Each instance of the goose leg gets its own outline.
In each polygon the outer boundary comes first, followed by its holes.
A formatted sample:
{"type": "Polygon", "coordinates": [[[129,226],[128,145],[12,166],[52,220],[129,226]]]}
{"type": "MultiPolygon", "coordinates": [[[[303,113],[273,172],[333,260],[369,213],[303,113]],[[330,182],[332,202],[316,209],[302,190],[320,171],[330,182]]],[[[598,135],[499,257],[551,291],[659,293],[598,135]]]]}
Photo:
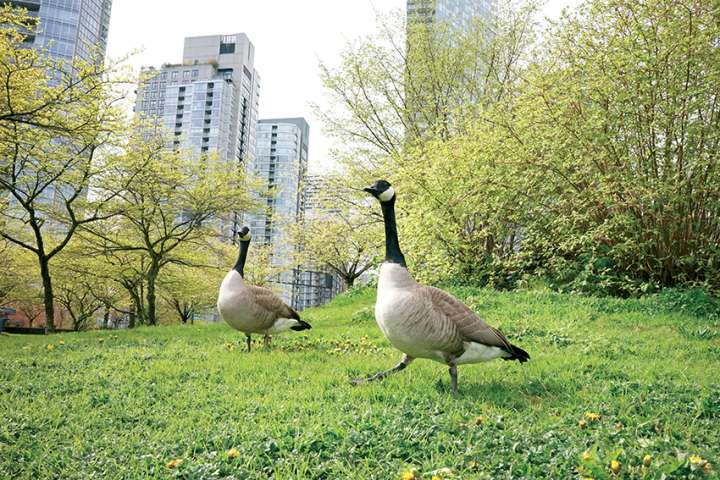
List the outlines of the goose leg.
{"type": "Polygon", "coordinates": [[[413,360],[413,358],[407,355],[404,355],[403,360],[394,367],[388,370],[377,373],[371,377],[365,378],[358,378],[350,380],[352,385],[358,385],[363,383],[370,382],[383,379],[387,376],[405,369],[413,360]]]}
{"type": "Polygon", "coordinates": [[[264,336],[264,348],[265,350],[269,350],[271,345],[271,337],[270,335],[266,333],[264,336]]]}
{"type": "Polygon", "coordinates": [[[451,379],[451,389],[453,394],[456,394],[458,391],[457,370],[457,368],[455,364],[451,364],[449,368],[449,371],[451,379]]]}
{"type": "Polygon", "coordinates": [[[247,348],[247,352],[250,352],[251,350],[251,336],[250,334],[246,334],[246,340],[247,348]]]}

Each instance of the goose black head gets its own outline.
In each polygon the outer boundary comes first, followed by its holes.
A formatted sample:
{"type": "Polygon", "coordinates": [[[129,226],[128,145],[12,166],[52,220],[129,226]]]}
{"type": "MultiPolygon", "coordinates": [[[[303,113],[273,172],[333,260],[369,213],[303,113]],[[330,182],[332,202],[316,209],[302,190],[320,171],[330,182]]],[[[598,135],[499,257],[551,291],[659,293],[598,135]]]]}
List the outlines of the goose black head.
{"type": "Polygon", "coordinates": [[[395,192],[391,185],[388,181],[384,180],[378,180],[370,186],[363,189],[366,192],[371,194],[381,202],[387,202],[395,198],[395,192]]]}
{"type": "Polygon", "coordinates": [[[251,238],[250,229],[246,226],[244,226],[237,234],[240,241],[243,242],[249,242],[251,238]]]}

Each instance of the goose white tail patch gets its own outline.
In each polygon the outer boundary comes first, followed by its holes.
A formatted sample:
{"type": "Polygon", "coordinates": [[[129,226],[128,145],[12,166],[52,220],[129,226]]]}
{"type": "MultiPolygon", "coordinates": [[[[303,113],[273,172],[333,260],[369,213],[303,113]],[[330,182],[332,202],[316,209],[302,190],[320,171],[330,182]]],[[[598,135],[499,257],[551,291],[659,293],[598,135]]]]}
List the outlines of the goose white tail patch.
{"type": "Polygon", "coordinates": [[[392,199],[395,194],[393,187],[389,187],[388,189],[381,193],[378,197],[381,202],[386,202],[392,199]]]}
{"type": "Polygon", "coordinates": [[[457,359],[456,364],[467,364],[485,362],[501,357],[507,354],[507,352],[498,347],[484,345],[473,342],[467,342],[465,345],[466,349],[462,356],[457,359]]]}
{"type": "Polygon", "coordinates": [[[279,333],[288,330],[292,327],[301,324],[297,320],[293,319],[283,318],[279,318],[268,331],[268,333],[279,333]]]}

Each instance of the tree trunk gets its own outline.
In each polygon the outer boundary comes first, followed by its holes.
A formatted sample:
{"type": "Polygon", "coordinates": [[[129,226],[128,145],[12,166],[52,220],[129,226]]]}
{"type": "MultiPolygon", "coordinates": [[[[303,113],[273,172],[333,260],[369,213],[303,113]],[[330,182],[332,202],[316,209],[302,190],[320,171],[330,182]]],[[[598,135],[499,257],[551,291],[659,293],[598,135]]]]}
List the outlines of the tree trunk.
{"type": "Polygon", "coordinates": [[[353,276],[347,276],[342,279],[344,280],[346,285],[346,289],[351,289],[354,285],[354,281],[355,281],[357,277],[353,276]]]}
{"type": "Polygon", "coordinates": [[[105,310],[103,317],[103,322],[102,327],[103,329],[107,329],[108,327],[108,323],[110,314],[110,310],[108,306],[107,307],[106,305],[105,310]]]}
{"type": "Polygon", "coordinates": [[[157,324],[156,311],[156,283],[159,267],[153,263],[148,271],[147,280],[147,293],[146,297],[147,301],[147,323],[153,326],[157,324]]]}
{"type": "Polygon", "coordinates": [[[44,302],[45,322],[45,334],[54,332],[54,298],[51,278],[49,268],[49,261],[45,258],[40,258],[40,269],[43,285],[44,302]]]}

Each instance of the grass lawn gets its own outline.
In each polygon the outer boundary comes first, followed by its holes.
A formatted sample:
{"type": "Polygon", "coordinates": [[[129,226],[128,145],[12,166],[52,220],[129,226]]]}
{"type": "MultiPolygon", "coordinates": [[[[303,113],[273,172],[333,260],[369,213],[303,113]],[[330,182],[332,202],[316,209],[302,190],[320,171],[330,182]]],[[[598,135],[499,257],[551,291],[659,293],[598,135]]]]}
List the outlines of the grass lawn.
{"type": "Polygon", "coordinates": [[[315,329],[277,337],[271,352],[262,351],[258,337],[251,354],[244,352],[244,336],[224,325],[175,326],[48,336],[0,336],[0,479],[78,478],[396,479],[403,478],[462,478],[716,478],[720,463],[720,315],[716,305],[692,295],[669,294],[637,300],[585,298],[540,291],[501,293],[484,289],[458,288],[452,291],[532,355],[529,363],[499,361],[459,367],[460,394],[451,396],[446,366],[422,359],[381,383],[352,387],[347,379],[393,366],[402,356],[382,336],[372,314],[374,291],[357,291],[303,315],[315,329]]]}

